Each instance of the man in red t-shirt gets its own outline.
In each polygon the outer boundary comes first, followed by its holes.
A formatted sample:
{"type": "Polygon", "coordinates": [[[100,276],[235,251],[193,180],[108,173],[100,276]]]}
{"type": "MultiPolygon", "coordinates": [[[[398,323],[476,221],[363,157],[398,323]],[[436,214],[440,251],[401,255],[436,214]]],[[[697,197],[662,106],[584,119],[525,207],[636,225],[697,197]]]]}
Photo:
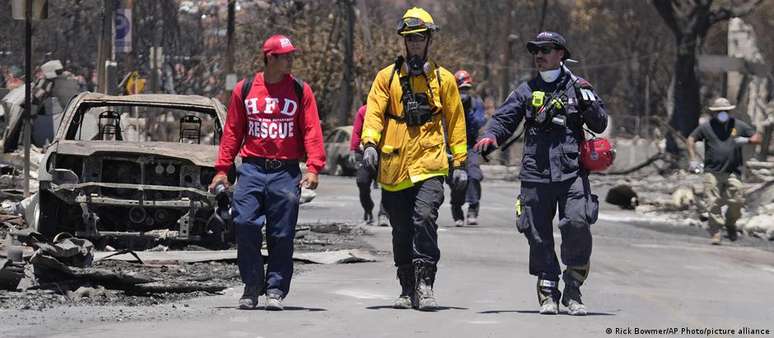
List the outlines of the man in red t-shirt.
{"type": "Polygon", "coordinates": [[[233,220],[237,232],[238,264],[241,277],[245,285],[244,293],[238,304],[243,309],[256,308],[259,294],[266,294],[266,310],[283,310],[282,301],[288,294],[293,270],[292,254],[301,187],[315,189],[318,184],[318,173],[325,164],[322,133],[314,94],[309,86],[291,75],[293,53],[297,50],[286,36],[274,35],[263,44],[265,70],[254,75],[251,80],[243,80],[236,85],[232,93],[226,122],[215,167],[217,172],[210,186],[212,192],[220,185],[229,186],[227,173],[234,164],[234,159],[238,154],[242,159],[242,164],[236,168],[236,181],[231,208],[233,220]],[[261,251],[262,241],[261,230],[265,220],[266,225],[267,245],[269,249],[268,267],[265,275],[261,251]],[[307,171],[302,180],[298,161],[306,154],[307,171]]]}
{"type": "MultiPolygon", "coordinates": [[[[368,224],[373,224],[373,212],[374,202],[370,195],[372,183],[375,183],[377,174],[362,163],[362,151],[360,148],[360,142],[366,108],[364,104],[358,110],[354,121],[350,146],[349,160],[353,166],[357,168],[356,175],[356,182],[358,187],[360,203],[363,208],[364,212],[363,220],[368,224]]],[[[380,204],[377,224],[380,226],[389,226],[387,214],[382,204],[380,204]]]]}

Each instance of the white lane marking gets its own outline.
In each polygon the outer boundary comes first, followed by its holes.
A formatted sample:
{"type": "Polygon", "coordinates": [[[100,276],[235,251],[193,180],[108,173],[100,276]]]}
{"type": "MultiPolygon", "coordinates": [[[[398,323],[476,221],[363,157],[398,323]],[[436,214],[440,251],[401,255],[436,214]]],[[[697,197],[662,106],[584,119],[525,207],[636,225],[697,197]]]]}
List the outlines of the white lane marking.
{"type": "Polygon", "coordinates": [[[369,291],[361,290],[344,289],[338,290],[333,292],[334,294],[351,297],[359,299],[368,299],[389,300],[393,298],[385,294],[374,293],[369,291]]]}
{"type": "Polygon", "coordinates": [[[481,324],[485,325],[498,324],[499,322],[500,321],[490,320],[476,320],[472,321],[468,321],[467,323],[472,324],[481,324]]]}

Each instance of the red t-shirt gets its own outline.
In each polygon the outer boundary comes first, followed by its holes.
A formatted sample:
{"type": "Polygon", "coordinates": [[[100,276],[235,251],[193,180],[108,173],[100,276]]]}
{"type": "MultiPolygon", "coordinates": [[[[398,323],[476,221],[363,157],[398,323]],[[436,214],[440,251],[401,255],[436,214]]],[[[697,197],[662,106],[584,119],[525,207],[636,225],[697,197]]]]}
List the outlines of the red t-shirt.
{"type": "Polygon", "coordinates": [[[218,172],[225,174],[233,163],[235,157],[238,153],[242,158],[253,157],[288,160],[300,159],[306,154],[308,172],[317,173],[325,166],[325,156],[322,133],[314,94],[308,84],[304,84],[303,102],[300,106],[295,91],[294,79],[288,74],[278,83],[266,84],[262,72],[255,75],[250,91],[245,99],[241,98],[242,87],[245,81],[240,81],[233,89],[224,130],[220,144],[218,158],[214,166],[218,172]],[[301,105],[304,111],[298,111],[301,105]]]}

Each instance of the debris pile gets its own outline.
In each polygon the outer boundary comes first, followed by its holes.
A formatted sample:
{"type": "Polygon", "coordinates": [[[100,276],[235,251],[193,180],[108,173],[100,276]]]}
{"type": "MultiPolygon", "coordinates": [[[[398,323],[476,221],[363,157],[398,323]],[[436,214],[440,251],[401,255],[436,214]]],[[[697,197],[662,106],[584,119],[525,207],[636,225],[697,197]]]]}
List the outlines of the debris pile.
{"type": "MultiPolygon", "coordinates": [[[[706,227],[706,215],[703,203],[703,175],[696,175],[681,170],[670,175],[665,176],[654,174],[650,175],[630,176],[623,178],[611,176],[594,176],[591,183],[608,191],[605,201],[625,209],[634,209],[639,213],[664,219],[670,223],[706,227]]],[[[742,217],[737,223],[737,229],[750,236],[774,240],[774,176],[769,176],[766,168],[752,165],[751,174],[745,182],[746,199],[742,217]]]]}
{"type": "MultiPolygon", "coordinates": [[[[78,304],[99,305],[151,305],[218,293],[226,288],[241,284],[236,264],[237,254],[235,249],[210,250],[191,244],[177,251],[161,244],[146,251],[116,250],[109,247],[104,251],[95,250],[95,245],[88,240],[62,235],[47,243],[39,234],[24,227],[20,216],[5,216],[11,221],[2,222],[19,227],[3,225],[5,240],[0,241],[0,308],[31,309],[36,310],[54,306],[78,304]]],[[[293,258],[299,263],[314,264],[339,264],[376,261],[375,257],[365,248],[369,247],[362,238],[367,232],[357,225],[320,223],[297,226],[299,233],[293,258]]],[[[305,264],[298,264],[295,269],[303,272],[305,264]]],[[[264,247],[263,254],[268,255],[264,247]]]]}
{"type": "MultiPolygon", "coordinates": [[[[62,291],[76,291],[82,287],[97,287],[134,293],[182,293],[199,291],[210,292],[219,292],[230,285],[188,280],[168,279],[150,276],[140,273],[105,268],[94,264],[94,245],[88,240],[64,236],[59,236],[51,243],[43,241],[37,233],[30,231],[10,233],[14,237],[27,246],[7,246],[4,256],[13,258],[5,285],[7,289],[25,291],[31,289],[46,289],[62,291]],[[28,260],[24,259],[24,252],[32,250],[28,260]],[[18,277],[18,285],[13,285],[13,279],[18,277]],[[21,254],[13,254],[14,251],[21,251],[21,254]]],[[[143,265],[143,262],[138,259],[138,264],[143,265]]],[[[15,239],[7,239],[6,243],[15,239]]]]}

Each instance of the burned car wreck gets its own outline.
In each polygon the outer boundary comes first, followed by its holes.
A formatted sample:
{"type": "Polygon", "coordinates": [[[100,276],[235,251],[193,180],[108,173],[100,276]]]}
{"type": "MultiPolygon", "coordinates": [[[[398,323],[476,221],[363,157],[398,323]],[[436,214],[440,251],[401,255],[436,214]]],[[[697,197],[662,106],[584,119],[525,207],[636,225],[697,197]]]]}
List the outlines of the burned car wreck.
{"type": "MultiPolygon", "coordinates": [[[[110,96],[92,93],[82,93],[72,99],[66,108],[53,142],[47,147],[39,167],[39,192],[25,213],[28,223],[39,232],[50,238],[60,233],[67,233],[78,237],[101,239],[135,238],[180,240],[189,242],[226,243],[233,235],[228,214],[228,196],[215,195],[206,190],[215,172],[214,165],[227,111],[219,101],[199,96],[157,95],[110,96]]],[[[228,173],[233,183],[234,168],[228,173]]]]}

